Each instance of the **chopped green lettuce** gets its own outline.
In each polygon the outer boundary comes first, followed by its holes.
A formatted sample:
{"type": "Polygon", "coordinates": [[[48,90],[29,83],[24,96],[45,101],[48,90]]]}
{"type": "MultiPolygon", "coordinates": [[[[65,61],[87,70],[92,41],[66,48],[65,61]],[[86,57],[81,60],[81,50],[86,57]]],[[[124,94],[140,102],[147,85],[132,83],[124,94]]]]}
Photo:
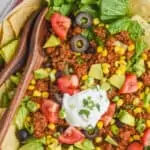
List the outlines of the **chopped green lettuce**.
{"type": "Polygon", "coordinates": [[[146,127],[145,122],[145,120],[141,118],[142,119],[137,119],[136,122],[136,129],[139,133],[143,133],[143,131],[144,131],[146,127]]]}
{"type": "Polygon", "coordinates": [[[129,9],[129,1],[127,0],[102,0],[101,3],[101,19],[104,21],[108,21],[121,18],[122,17],[127,16],[129,9]]]}
{"type": "Polygon", "coordinates": [[[105,141],[115,146],[118,146],[118,144],[113,138],[108,135],[107,135],[105,139],[105,141]]]}

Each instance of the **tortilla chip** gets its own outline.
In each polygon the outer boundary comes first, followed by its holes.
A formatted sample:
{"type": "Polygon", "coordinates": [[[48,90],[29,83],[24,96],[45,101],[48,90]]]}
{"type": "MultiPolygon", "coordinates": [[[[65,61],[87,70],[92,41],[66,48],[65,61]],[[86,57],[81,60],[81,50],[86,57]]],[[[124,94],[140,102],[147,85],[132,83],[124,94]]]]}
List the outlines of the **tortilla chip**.
{"type": "Polygon", "coordinates": [[[2,24],[0,24],[0,40],[1,42],[2,32],[2,24]]]}
{"type": "Polygon", "coordinates": [[[9,128],[4,140],[3,144],[2,145],[1,150],[17,150],[19,146],[19,143],[18,138],[17,140],[15,133],[16,135],[16,129],[15,125],[12,124],[9,128]]]}
{"type": "Polygon", "coordinates": [[[4,20],[3,24],[2,25],[2,31],[1,35],[2,35],[0,43],[0,47],[1,47],[8,43],[15,38],[15,36],[11,26],[8,20],[4,20]]]}
{"type": "Polygon", "coordinates": [[[31,7],[25,7],[14,14],[9,18],[9,21],[14,31],[16,37],[18,37],[20,33],[20,32],[23,27],[25,23],[29,18],[32,14],[33,12],[37,10],[37,7],[33,7],[35,6],[31,7]]]}
{"type": "Polygon", "coordinates": [[[33,6],[37,8],[37,9],[40,8],[42,0],[23,0],[20,4],[11,11],[6,17],[7,20],[9,18],[17,12],[24,8],[29,7],[33,7],[33,6]]]}

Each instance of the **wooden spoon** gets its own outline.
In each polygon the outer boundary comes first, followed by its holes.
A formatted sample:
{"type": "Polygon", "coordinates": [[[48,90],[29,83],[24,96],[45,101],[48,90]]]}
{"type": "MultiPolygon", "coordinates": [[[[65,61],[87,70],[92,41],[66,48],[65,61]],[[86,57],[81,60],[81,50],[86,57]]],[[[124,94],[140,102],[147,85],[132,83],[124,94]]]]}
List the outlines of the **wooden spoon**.
{"type": "Polygon", "coordinates": [[[47,32],[47,27],[45,17],[48,11],[48,8],[45,8],[40,14],[37,19],[34,26],[30,43],[30,49],[29,58],[27,64],[27,65],[25,68],[22,79],[18,86],[14,97],[9,107],[4,114],[1,121],[0,122],[0,149],[5,135],[6,134],[9,127],[12,122],[13,119],[17,109],[21,103],[21,101],[24,96],[28,86],[33,76],[33,71],[39,68],[43,62],[44,61],[43,46],[44,43],[46,39],[48,31],[47,32]]]}
{"type": "Polygon", "coordinates": [[[19,44],[18,49],[17,48],[16,53],[12,61],[6,65],[2,71],[0,73],[0,86],[14,73],[24,65],[25,61],[28,51],[28,42],[29,34],[31,30],[31,28],[36,17],[38,13],[36,11],[31,18],[26,24],[23,30],[19,44]]]}

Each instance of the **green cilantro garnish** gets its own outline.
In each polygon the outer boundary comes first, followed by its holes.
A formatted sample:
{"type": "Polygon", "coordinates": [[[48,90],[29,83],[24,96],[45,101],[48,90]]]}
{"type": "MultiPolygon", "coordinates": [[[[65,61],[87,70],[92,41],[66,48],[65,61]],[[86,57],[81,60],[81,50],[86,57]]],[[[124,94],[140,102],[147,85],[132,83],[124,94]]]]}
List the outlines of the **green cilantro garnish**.
{"type": "Polygon", "coordinates": [[[88,118],[90,114],[90,111],[86,109],[81,109],[79,112],[80,115],[84,115],[85,116],[88,118]]]}

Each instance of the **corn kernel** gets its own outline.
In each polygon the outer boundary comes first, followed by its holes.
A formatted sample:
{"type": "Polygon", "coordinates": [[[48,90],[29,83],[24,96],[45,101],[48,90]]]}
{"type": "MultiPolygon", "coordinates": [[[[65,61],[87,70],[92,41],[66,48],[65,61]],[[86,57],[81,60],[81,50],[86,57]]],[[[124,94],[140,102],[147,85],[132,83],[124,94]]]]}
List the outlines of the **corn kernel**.
{"type": "Polygon", "coordinates": [[[97,26],[100,27],[102,27],[106,24],[101,23],[97,26]]]}
{"type": "Polygon", "coordinates": [[[42,92],[42,97],[44,98],[48,98],[49,97],[49,93],[47,92],[42,92]]]}
{"type": "Polygon", "coordinates": [[[125,74],[126,70],[126,66],[124,65],[122,65],[117,69],[116,74],[121,75],[125,74]]]}
{"type": "Polygon", "coordinates": [[[145,95],[145,93],[143,92],[141,93],[140,94],[140,98],[141,100],[144,99],[145,95]]]}
{"type": "Polygon", "coordinates": [[[125,49],[121,47],[117,46],[115,48],[115,52],[121,55],[123,55],[125,53],[125,49]]]}
{"type": "Polygon", "coordinates": [[[98,129],[102,129],[103,127],[103,122],[101,121],[100,120],[97,124],[98,129]]]}
{"type": "Polygon", "coordinates": [[[135,50],[135,46],[136,45],[132,44],[128,46],[128,50],[129,52],[135,50]]]}
{"type": "Polygon", "coordinates": [[[139,104],[140,103],[140,99],[139,98],[135,98],[133,101],[133,105],[135,106],[139,104]]]}
{"type": "Polygon", "coordinates": [[[120,59],[121,60],[125,60],[127,58],[125,56],[121,56],[120,59]]]}
{"type": "Polygon", "coordinates": [[[96,147],[96,149],[94,150],[101,150],[101,148],[100,147],[96,147]]]}
{"type": "Polygon", "coordinates": [[[27,122],[30,122],[31,121],[31,117],[29,115],[26,119],[27,122]]]}
{"type": "Polygon", "coordinates": [[[103,47],[102,46],[98,46],[97,48],[97,52],[100,53],[103,51],[103,47]]]}
{"type": "Polygon", "coordinates": [[[143,52],[142,57],[145,61],[146,60],[148,59],[148,56],[144,53],[143,52]]]}
{"type": "Polygon", "coordinates": [[[99,24],[100,24],[100,22],[99,18],[94,18],[93,21],[93,25],[95,25],[95,26],[99,24]]]}
{"type": "Polygon", "coordinates": [[[28,90],[32,91],[33,90],[35,89],[35,86],[31,85],[29,85],[28,90]]]}
{"type": "Polygon", "coordinates": [[[109,25],[107,24],[105,26],[107,30],[109,27],[109,25]]]}
{"type": "Polygon", "coordinates": [[[124,101],[121,99],[120,98],[117,102],[117,107],[119,107],[123,105],[124,101]]]}
{"type": "Polygon", "coordinates": [[[75,55],[76,56],[81,56],[81,53],[76,52],[75,55]]]}
{"type": "Polygon", "coordinates": [[[147,120],[146,123],[146,124],[149,129],[150,125],[150,120],[147,120]]]}
{"type": "Polygon", "coordinates": [[[124,60],[120,60],[119,63],[121,65],[127,65],[127,62],[124,60]]]}
{"type": "Polygon", "coordinates": [[[141,89],[143,87],[143,83],[142,82],[138,82],[138,89],[141,89]]]}
{"type": "Polygon", "coordinates": [[[108,74],[109,72],[110,65],[106,63],[102,64],[102,69],[104,74],[108,74]]]}
{"type": "Polygon", "coordinates": [[[51,130],[55,130],[56,129],[56,125],[52,123],[51,122],[48,126],[49,129],[51,130]]]}
{"type": "Polygon", "coordinates": [[[141,139],[140,135],[133,135],[134,142],[135,141],[140,140],[141,139]]]}
{"type": "Polygon", "coordinates": [[[137,114],[143,112],[142,108],[138,107],[134,109],[134,113],[137,114]]]}
{"type": "Polygon", "coordinates": [[[116,61],[115,63],[115,67],[118,67],[120,65],[119,61],[116,61]]]}
{"type": "Polygon", "coordinates": [[[148,87],[146,87],[145,92],[145,94],[148,94],[150,92],[150,88],[148,87]]]}
{"type": "Polygon", "coordinates": [[[105,48],[102,52],[102,56],[105,57],[108,55],[108,52],[105,48]]]}
{"type": "Polygon", "coordinates": [[[150,68],[150,61],[148,61],[147,64],[148,68],[150,68]]]}
{"type": "Polygon", "coordinates": [[[33,96],[36,97],[41,97],[41,95],[42,95],[40,91],[35,90],[33,93],[33,96]]]}
{"type": "Polygon", "coordinates": [[[102,137],[96,137],[95,140],[96,143],[101,143],[102,141],[102,137]]]}
{"type": "Polygon", "coordinates": [[[84,75],[83,77],[82,75],[82,80],[84,81],[88,79],[88,75],[84,75]]]}
{"type": "Polygon", "coordinates": [[[135,140],[131,137],[130,136],[129,142],[133,142],[135,140]]]}
{"type": "Polygon", "coordinates": [[[32,85],[35,85],[36,84],[36,80],[34,79],[32,79],[31,82],[32,85]]]}

